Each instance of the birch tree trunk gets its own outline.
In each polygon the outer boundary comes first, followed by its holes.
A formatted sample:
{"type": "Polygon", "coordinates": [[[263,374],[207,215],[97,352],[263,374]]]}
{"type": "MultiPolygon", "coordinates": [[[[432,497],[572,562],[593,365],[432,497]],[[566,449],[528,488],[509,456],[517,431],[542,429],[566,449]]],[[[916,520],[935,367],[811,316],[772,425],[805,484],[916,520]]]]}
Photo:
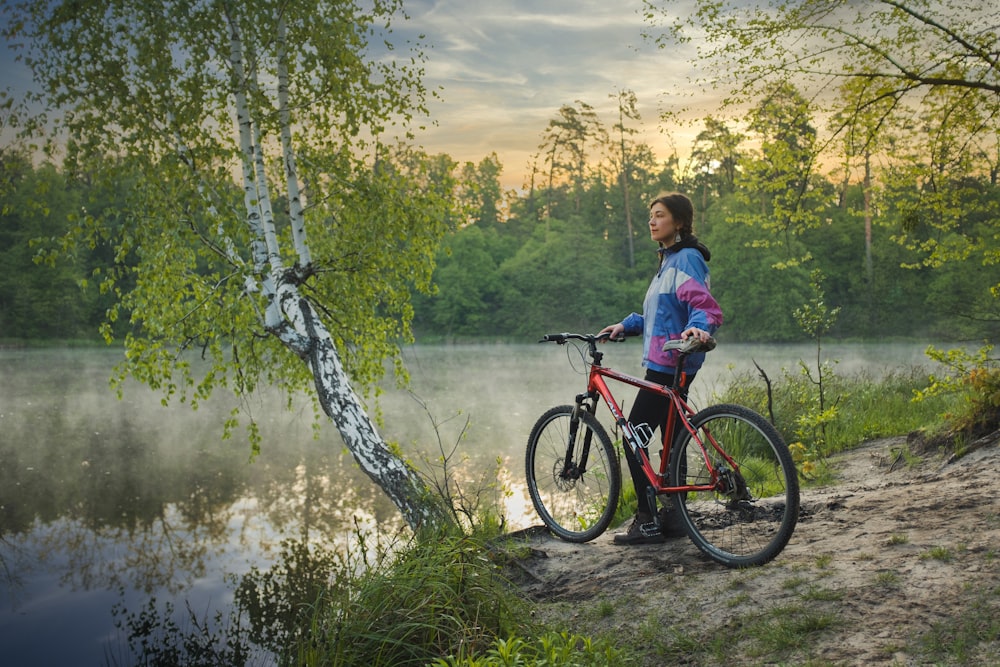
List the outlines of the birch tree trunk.
{"type": "Polygon", "coordinates": [[[311,257],[295,167],[296,157],[291,137],[284,20],[278,21],[278,98],[282,154],[289,199],[297,268],[289,271],[284,267],[275,225],[266,173],[259,122],[254,121],[243,82],[247,82],[251,92],[260,88],[255,69],[244,67],[245,55],[239,28],[231,19],[230,26],[232,37],[231,60],[242,159],[247,223],[254,237],[255,265],[266,266],[262,290],[267,299],[265,328],[306,363],[314,379],[316,393],[324,414],[334,422],[345,445],[361,468],[386,494],[401,512],[408,525],[415,530],[449,523],[452,519],[439,498],[433,496],[417,472],[389,447],[381,436],[351,384],[326,325],[309,299],[301,295],[297,285],[311,269],[311,257]]]}

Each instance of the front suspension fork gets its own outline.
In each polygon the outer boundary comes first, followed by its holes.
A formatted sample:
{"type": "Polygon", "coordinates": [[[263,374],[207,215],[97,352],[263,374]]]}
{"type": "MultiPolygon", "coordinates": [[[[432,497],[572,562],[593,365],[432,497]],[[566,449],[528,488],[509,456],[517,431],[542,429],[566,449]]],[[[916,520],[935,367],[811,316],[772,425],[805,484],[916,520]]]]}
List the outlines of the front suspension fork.
{"type": "Polygon", "coordinates": [[[596,410],[596,400],[590,393],[577,394],[574,410],[571,416],[567,441],[567,447],[562,474],[564,478],[579,479],[586,472],[593,435],[593,430],[587,429],[579,450],[579,459],[575,461],[578,431],[582,420],[580,416],[582,410],[593,414],[596,410]]]}

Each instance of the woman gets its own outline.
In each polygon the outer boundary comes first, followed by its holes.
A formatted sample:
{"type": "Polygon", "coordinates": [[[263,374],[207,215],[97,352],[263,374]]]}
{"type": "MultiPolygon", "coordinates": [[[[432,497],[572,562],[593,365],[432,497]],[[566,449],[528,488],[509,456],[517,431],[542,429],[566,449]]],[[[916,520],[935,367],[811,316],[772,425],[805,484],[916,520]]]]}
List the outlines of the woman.
{"type": "MultiPolygon", "coordinates": [[[[660,265],[647,290],[642,314],[632,313],[621,322],[604,328],[601,333],[608,333],[613,340],[629,335],[643,335],[643,365],[646,369],[645,379],[663,385],[672,385],[676,367],[676,351],[663,352],[662,347],[667,340],[695,338],[706,342],[722,323],[722,312],[709,290],[708,250],[693,234],[693,205],[686,195],[675,193],[658,197],[651,203],[649,225],[651,238],[659,244],[660,265]]],[[[663,513],[658,527],[648,494],[649,484],[633,452],[626,447],[626,456],[638,499],[637,513],[627,532],[614,535],[614,543],[628,545],[661,542],[668,536],[683,535],[683,530],[670,511],[663,513]]],[[[666,449],[673,438],[664,433],[670,402],[666,397],[640,390],[629,415],[629,421],[643,433],[658,429],[666,449]]],[[[704,361],[704,353],[691,354],[685,361],[686,385],[681,389],[685,399],[692,380],[704,361]]]]}

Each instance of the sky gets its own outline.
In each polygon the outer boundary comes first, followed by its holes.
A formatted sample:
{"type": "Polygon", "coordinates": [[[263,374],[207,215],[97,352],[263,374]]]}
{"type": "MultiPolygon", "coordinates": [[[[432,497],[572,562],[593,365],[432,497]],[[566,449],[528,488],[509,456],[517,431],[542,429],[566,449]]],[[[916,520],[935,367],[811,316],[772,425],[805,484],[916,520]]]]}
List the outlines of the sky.
{"type": "MultiPolygon", "coordinates": [[[[416,0],[406,4],[410,19],[406,29],[425,34],[430,45],[425,82],[442,88],[442,101],[431,103],[431,116],[439,123],[420,136],[429,151],[447,153],[460,162],[477,162],[495,151],[504,167],[504,186],[521,187],[547,126],[563,104],[575,105],[578,99],[594,107],[609,130],[617,121],[617,91],[634,90],[641,117],[639,138],[651,145],[659,159],[666,159],[672,151],[669,138],[660,131],[659,112],[688,87],[688,55],[677,48],[662,51],[643,39],[642,31],[651,27],[642,20],[642,0],[416,0]]],[[[694,130],[671,127],[672,138],[681,154],[689,149],[694,130]]]]}
{"type": "MultiPolygon", "coordinates": [[[[662,50],[642,38],[642,31],[651,27],[642,20],[642,0],[404,0],[409,21],[394,23],[394,35],[403,39],[423,33],[426,45],[425,82],[429,89],[438,89],[441,100],[430,99],[429,110],[434,124],[418,134],[417,140],[429,153],[446,153],[459,162],[478,162],[495,152],[503,165],[502,184],[508,188],[519,188],[525,183],[532,157],[537,151],[547,125],[562,105],[576,105],[577,99],[593,106],[609,131],[617,119],[617,92],[631,89],[637,96],[641,121],[633,125],[640,131],[636,138],[649,144],[661,161],[675,151],[687,153],[698,128],[670,127],[669,138],[659,120],[660,111],[688,88],[689,54],[678,47],[662,50]]],[[[9,49],[0,49],[0,88],[28,86],[26,71],[12,63],[9,49]]],[[[689,0],[678,0],[669,4],[680,12],[689,0]]],[[[700,118],[712,111],[707,105],[697,111],[700,118]]]]}

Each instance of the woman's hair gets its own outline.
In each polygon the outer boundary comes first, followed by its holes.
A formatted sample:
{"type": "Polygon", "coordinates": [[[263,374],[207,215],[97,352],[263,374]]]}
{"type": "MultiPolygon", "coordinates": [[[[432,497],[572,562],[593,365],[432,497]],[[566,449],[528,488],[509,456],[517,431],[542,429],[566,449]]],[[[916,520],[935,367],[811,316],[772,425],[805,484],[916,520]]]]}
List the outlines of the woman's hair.
{"type": "Polygon", "coordinates": [[[686,196],[679,193],[672,193],[670,194],[662,195],[654,200],[650,204],[650,208],[657,203],[664,205],[670,212],[673,218],[679,225],[679,232],[683,238],[693,235],[693,221],[694,211],[692,201],[686,196]]]}

